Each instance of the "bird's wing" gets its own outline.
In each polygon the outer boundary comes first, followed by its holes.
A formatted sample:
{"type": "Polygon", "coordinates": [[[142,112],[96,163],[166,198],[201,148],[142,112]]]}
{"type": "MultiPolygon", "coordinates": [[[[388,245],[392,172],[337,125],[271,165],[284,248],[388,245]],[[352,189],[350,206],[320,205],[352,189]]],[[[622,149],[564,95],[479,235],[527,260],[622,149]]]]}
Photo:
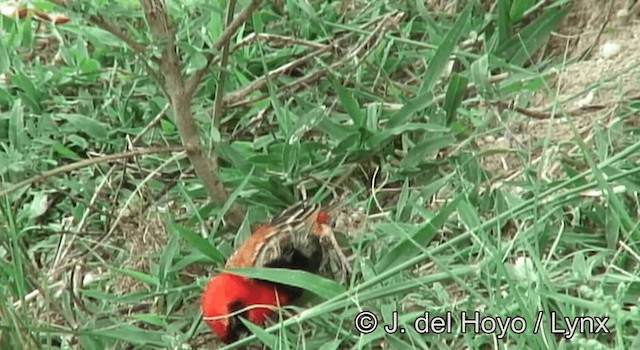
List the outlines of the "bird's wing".
{"type": "Polygon", "coordinates": [[[225,266],[228,267],[254,267],[257,256],[266,244],[272,240],[272,238],[280,233],[276,227],[266,224],[258,226],[244,243],[234,252],[228,260],[225,266]]]}
{"type": "Polygon", "coordinates": [[[267,224],[259,225],[248,238],[234,253],[227,262],[226,267],[261,267],[269,264],[273,261],[281,258],[292,250],[297,250],[304,254],[311,253],[315,248],[314,239],[309,240],[312,233],[318,230],[316,221],[320,208],[320,204],[310,204],[306,202],[299,202],[283,211],[267,224]]]}

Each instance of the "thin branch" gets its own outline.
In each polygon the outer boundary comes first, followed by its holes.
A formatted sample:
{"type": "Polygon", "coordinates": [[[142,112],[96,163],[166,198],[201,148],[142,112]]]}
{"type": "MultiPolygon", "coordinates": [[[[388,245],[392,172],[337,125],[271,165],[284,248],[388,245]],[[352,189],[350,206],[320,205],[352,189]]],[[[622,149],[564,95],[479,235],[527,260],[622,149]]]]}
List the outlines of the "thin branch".
{"type": "Polygon", "coordinates": [[[171,107],[169,103],[167,103],[162,109],[154,118],[151,122],[144,127],[143,130],[138,133],[131,142],[131,144],[135,146],[142,137],[151,129],[155,127],[166,114],[166,113],[169,109],[171,107]]]}
{"type": "Polygon", "coordinates": [[[137,53],[148,58],[157,63],[158,59],[154,57],[147,55],[147,46],[143,45],[135,40],[129,36],[117,25],[101,16],[92,16],[94,15],[88,17],[88,20],[92,23],[115,36],[124,42],[130,47],[137,53]]]}
{"type": "Polygon", "coordinates": [[[161,147],[143,148],[121,153],[106,155],[98,158],[86,159],[73,163],[61,166],[52,170],[44,172],[36,176],[20,182],[6,189],[0,191],[0,197],[13,193],[23,187],[28,186],[45,181],[49,178],[83,168],[98,164],[112,161],[127,158],[143,155],[176,152],[188,150],[182,146],[173,146],[171,147],[161,147]]]}
{"type": "MultiPolygon", "coordinates": [[[[219,72],[214,105],[212,118],[214,127],[218,129],[222,115],[223,99],[225,82],[227,74],[225,69],[228,63],[230,42],[230,35],[222,44],[222,52],[219,72]]],[[[228,5],[226,22],[227,28],[230,28],[233,21],[235,8],[237,0],[229,0],[229,5],[228,5]]]]}
{"type": "MultiPolygon", "coordinates": [[[[214,106],[212,112],[212,127],[218,129],[219,127],[223,112],[223,102],[225,83],[227,75],[226,68],[228,64],[230,44],[230,35],[222,44],[222,52],[220,62],[220,68],[218,71],[218,77],[216,89],[214,106]]],[[[228,29],[233,21],[235,9],[237,1],[235,0],[230,0],[227,9],[226,25],[228,29]]],[[[210,144],[209,155],[214,166],[218,168],[218,159],[217,152],[215,152],[214,147],[218,147],[217,142],[212,141],[210,144]]]]}
{"type": "MultiPolygon", "coordinates": [[[[151,55],[147,51],[147,46],[140,43],[135,40],[124,31],[121,27],[105,18],[103,16],[95,15],[87,15],[87,20],[102,29],[108,32],[121,40],[125,43],[136,53],[158,65],[159,59],[151,55]]],[[[163,82],[160,75],[150,66],[146,60],[144,60],[145,67],[150,76],[160,84],[164,83],[163,82]]],[[[49,0],[53,3],[66,9],[69,1],[63,0],[49,0]]]]}
{"type": "Polygon", "coordinates": [[[275,34],[263,33],[251,33],[240,42],[233,47],[232,52],[233,52],[241,48],[252,44],[258,41],[270,43],[274,43],[282,47],[290,47],[295,45],[304,46],[317,50],[326,48],[327,45],[311,41],[303,40],[292,37],[275,34]]]}
{"type": "MultiPolygon", "coordinates": [[[[308,62],[332,50],[333,46],[327,46],[325,48],[313,51],[306,55],[298,59],[283,65],[258,78],[246,86],[226,96],[224,100],[226,105],[232,105],[239,101],[243,100],[252,93],[265,87],[266,87],[268,81],[278,77],[297,68],[302,66],[308,62]]],[[[346,38],[342,38],[341,40],[346,38]]]]}
{"type": "MultiPolygon", "coordinates": [[[[187,149],[187,153],[196,173],[201,180],[211,199],[218,205],[223,205],[229,198],[227,191],[218,176],[218,167],[215,154],[211,157],[206,155],[199,135],[199,131],[191,107],[193,92],[200,81],[191,78],[186,86],[182,71],[182,64],[177,51],[175,40],[175,32],[169,21],[168,15],[163,0],[140,0],[141,4],[150,28],[156,42],[164,44],[163,56],[159,63],[160,68],[164,76],[165,87],[170,99],[174,111],[179,133],[183,144],[187,149]]],[[[227,218],[232,225],[239,226],[243,219],[244,213],[238,205],[234,203],[227,213],[227,218]]],[[[229,37],[234,33],[230,32],[229,37]]]]}
{"type": "Polygon", "coordinates": [[[610,106],[608,104],[602,105],[591,105],[583,107],[579,107],[562,113],[554,111],[549,112],[525,108],[517,106],[512,102],[496,101],[488,104],[497,106],[503,109],[512,110],[518,113],[533,119],[544,120],[553,119],[557,114],[561,114],[561,116],[574,117],[582,115],[589,112],[601,110],[610,106]]]}
{"type": "MultiPolygon", "coordinates": [[[[334,41],[334,42],[324,46],[296,60],[279,67],[256,79],[248,85],[230,94],[225,97],[225,106],[229,108],[235,108],[254,103],[268,97],[268,94],[249,99],[247,97],[254,92],[264,88],[268,81],[282,75],[299,67],[323,54],[339,48],[353,36],[355,32],[351,32],[334,41]]],[[[355,57],[364,50],[367,49],[365,44],[369,43],[374,38],[378,37],[382,31],[398,21],[402,13],[394,12],[364,24],[360,29],[364,30],[376,24],[376,29],[373,30],[366,41],[354,49],[337,62],[327,67],[321,68],[285,86],[279,88],[278,92],[294,89],[303,86],[320,78],[328,71],[344,64],[355,57]]],[[[372,51],[370,47],[368,51],[372,51]]]]}
{"type": "MultiPolygon", "coordinates": [[[[219,50],[228,44],[232,36],[236,33],[240,26],[247,22],[252,13],[258,8],[261,2],[260,0],[252,0],[252,2],[230,23],[213,46],[213,50],[219,50]]],[[[210,53],[207,57],[207,65],[193,74],[186,84],[186,93],[190,95],[194,93],[206,73],[210,71],[211,66],[216,58],[215,53],[210,53]]]]}
{"type": "Polygon", "coordinates": [[[175,40],[175,33],[170,24],[163,0],[141,0],[141,4],[153,35],[158,43],[164,43],[165,47],[162,58],[158,63],[165,78],[165,82],[168,93],[172,99],[175,97],[176,93],[182,90],[184,86],[184,80],[182,76],[180,60],[176,49],[175,40]]]}
{"type": "MultiPolygon", "coordinates": [[[[92,15],[87,17],[90,22],[110,33],[118,38],[124,42],[128,45],[137,53],[144,55],[146,52],[146,46],[139,43],[126,34],[119,26],[101,16],[97,15],[92,15]]],[[[68,2],[70,1],[60,0],[48,0],[51,2],[61,7],[65,8],[69,5],[68,2]]]]}

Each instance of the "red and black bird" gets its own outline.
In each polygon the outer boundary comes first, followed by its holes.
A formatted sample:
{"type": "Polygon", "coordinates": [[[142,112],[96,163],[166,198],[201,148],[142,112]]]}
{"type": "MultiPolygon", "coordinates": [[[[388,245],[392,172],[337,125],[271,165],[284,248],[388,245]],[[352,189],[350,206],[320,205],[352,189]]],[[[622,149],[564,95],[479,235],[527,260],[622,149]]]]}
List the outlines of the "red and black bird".
{"type": "MultiPolygon", "coordinates": [[[[228,260],[225,267],[229,268],[244,267],[263,267],[293,269],[316,273],[320,270],[324,256],[323,249],[320,239],[333,234],[329,225],[330,217],[328,211],[322,210],[320,204],[312,204],[302,201],[282,212],[268,223],[259,225],[250,236],[234,253],[228,260]]],[[[303,290],[296,287],[225,273],[221,273],[212,279],[206,287],[201,300],[202,309],[205,321],[212,330],[225,344],[236,341],[249,332],[237,316],[243,317],[256,325],[264,325],[265,321],[274,314],[274,308],[290,304],[303,294],[303,290]]]]}

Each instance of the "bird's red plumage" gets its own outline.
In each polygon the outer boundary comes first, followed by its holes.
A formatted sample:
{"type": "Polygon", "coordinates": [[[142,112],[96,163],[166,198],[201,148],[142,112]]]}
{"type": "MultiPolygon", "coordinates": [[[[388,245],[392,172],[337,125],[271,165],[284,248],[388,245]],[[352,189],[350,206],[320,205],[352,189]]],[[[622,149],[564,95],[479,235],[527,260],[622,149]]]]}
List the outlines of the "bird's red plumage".
{"type": "MultiPolygon", "coordinates": [[[[322,258],[322,248],[318,239],[331,233],[329,211],[320,210],[319,205],[310,205],[299,203],[287,209],[268,223],[257,226],[249,237],[230,257],[225,266],[229,268],[242,267],[275,267],[304,270],[316,274],[322,258]]],[[[201,300],[202,309],[206,322],[211,329],[222,341],[229,343],[239,339],[242,325],[234,316],[227,316],[241,309],[251,307],[247,312],[240,315],[256,325],[264,325],[265,321],[275,313],[273,309],[294,302],[301,292],[294,288],[226,273],[222,273],[212,279],[206,287],[201,300]],[[271,308],[254,306],[258,304],[271,306],[271,308]]]]}
{"type": "Polygon", "coordinates": [[[324,211],[321,211],[317,214],[316,221],[319,224],[325,224],[323,225],[329,224],[331,218],[329,213],[324,211]]]}
{"type": "Polygon", "coordinates": [[[283,305],[287,305],[290,301],[288,296],[283,293],[278,293],[274,285],[236,275],[221,273],[209,282],[202,296],[201,303],[203,315],[207,324],[218,336],[222,341],[229,342],[233,337],[229,314],[238,310],[231,310],[230,305],[237,303],[243,308],[258,304],[272,306],[271,308],[263,307],[250,308],[243,316],[254,324],[263,325],[267,318],[274,314],[273,308],[283,305]],[[217,319],[208,319],[214,317],[217,319]]]}

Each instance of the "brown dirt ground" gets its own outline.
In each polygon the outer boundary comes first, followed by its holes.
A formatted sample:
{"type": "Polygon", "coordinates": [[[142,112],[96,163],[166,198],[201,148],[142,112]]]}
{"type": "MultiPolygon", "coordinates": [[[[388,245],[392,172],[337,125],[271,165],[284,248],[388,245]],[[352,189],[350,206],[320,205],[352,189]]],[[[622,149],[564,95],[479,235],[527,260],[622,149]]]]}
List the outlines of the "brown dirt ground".
{"type": "Polygon", "coordinates": [[[493,154],[484,158],[483,165],[498,179],[514,179],[521,173],[525,165],[535,166],[543,179],[550,179],[558,175],[559,164],[557,160],[559,153],[571,153],[577,150],[576,142],[571,142],[575,136],[572,126],[576,128],[585,144],[591,145],[594,127],[599,127],[606,130],[627,123],[638,124],[638,116],[634,115],[621,120],[616,113],[622,101],[638,98],[640,94],[638,59],[640,55],[640,21],[638,17],[640,2],[634,5],[625,0],[575,0],[571,12],[560,29],[549,41],[547,52],[558,58],[566,57],[566,61],[579,57],[591,48],[590,54],[580,61],[569,64],[559,64],[558,70],[549,83],[549,90],[534,95],[526,109],[533,116],[525,116],[520,113],[510,118],[509,122],[499,122],[505,127],[503,132],[478,138],[477,143],[482,151],[502,151],[502,154],[493,154]],[[563,111],[570,116],[564,117],[562,113],[553,113],[551,108],[555,102],[557,112],[563,111]],[[605,49],[612,46],[618,46],[619,50],[605,49]]]}

